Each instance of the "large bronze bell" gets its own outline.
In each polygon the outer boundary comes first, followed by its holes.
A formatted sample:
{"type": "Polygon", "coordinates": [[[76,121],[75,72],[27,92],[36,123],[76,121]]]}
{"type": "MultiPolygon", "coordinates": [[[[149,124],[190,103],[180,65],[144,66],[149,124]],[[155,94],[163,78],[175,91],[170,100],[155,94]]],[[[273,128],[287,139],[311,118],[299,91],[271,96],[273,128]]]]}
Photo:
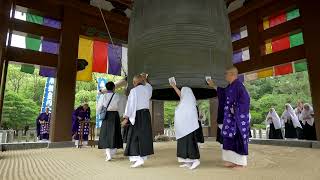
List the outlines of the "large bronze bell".
{"type": "Polygon", "coordinates": [[[225,0],[135,0],[130,22],[129,34],[128,57],[128,71],[129,89],[132,88],[132,79],[134,75],[144,71],[150,75],[150,81],[154,88],[153,99],[164,100],[178,99],[174,92],[170,87],[167,79],[174,76],[179,87],[187,86],[192,88],[197,99],[203,99],[215,96],[215,90],[209,89],[206,83],[205,77],[210,76],[220,86],[226,85],[224,78],[224,71],[226,67],[232,65],[232,48],[229,23],[225,0]]]}

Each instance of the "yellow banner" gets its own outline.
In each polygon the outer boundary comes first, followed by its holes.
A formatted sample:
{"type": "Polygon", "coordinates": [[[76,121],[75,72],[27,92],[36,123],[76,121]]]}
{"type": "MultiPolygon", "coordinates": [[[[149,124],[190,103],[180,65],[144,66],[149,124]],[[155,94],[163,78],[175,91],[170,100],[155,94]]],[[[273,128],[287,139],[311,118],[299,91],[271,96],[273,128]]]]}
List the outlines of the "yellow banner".
{"type": "Polygon", "coordinates": [[[82,38],[80,36],[79,40],[78,59],[85,59],[88,63],[88,64],[84,70],[80,71],[77,72],[77,80],[80,81],[91,81],[92,79],[92,71],[93,53],[93,41],[88,39],[82,38]]]}
{"type": "Polygon", "coordinates": [[[269,68],[267,69],[263,69],[265,70],[258,71],[258,78],[264,78],[273,76],[274,72],[273,68],[269,68]]]}

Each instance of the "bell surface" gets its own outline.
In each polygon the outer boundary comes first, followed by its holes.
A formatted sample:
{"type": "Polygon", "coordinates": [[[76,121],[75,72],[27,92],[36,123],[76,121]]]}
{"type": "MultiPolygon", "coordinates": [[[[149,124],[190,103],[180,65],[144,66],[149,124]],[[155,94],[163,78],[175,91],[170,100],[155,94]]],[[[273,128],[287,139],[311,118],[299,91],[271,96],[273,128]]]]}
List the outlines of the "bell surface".
{"type": "Polygon", "coordinates": [[[131,13],[128,43],[128,71],[129,89],[132,88],[132,80],[133,76],[142,72],[149,74],[149,79],[154,89],[152,99],[161,100],[171,100],[178,99],[174,91],[170,86],[168,80],[171,77],[175,77],[178,87],[186,86],[192,88],[197,99],[204,99],[216,96],[215,90],[209,89],[205,79],[206,76],[211,76],[218,86],[225,86],[224,73],[226,67],[232,66],[232,48],[230,27],[226,5],[224,0],[135,0],[132,15],[131,13]]]}

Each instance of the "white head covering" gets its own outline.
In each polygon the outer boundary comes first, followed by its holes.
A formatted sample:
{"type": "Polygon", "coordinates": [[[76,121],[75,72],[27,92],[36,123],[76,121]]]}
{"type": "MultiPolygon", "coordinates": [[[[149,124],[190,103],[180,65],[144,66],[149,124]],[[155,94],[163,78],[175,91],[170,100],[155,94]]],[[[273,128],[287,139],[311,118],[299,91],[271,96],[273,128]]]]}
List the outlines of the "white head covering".
{"type": "Polygon", "coordinates": [[[273,123],[273,124],[275,128],[275,129],[279,129],[283,126],[282,125],[281,121],[277,113],[274,108],[271,108],[266,118],[266,123],[269,124],[273,123]],[[271,121],[269,120],[270,118],[271,120],[271,121]]]}
{"type": "Polygon", "coordinates": [[[302,128],[302,127],[298,119],[297,115],[296,115],[294,110],[290,104],[289,103],[285,104],[286,107],[283,113],[281,118],[282,118],[286,123],[289,118],[292,120],[293,124],[293,125],[296,129],[298,127],[302,128]]]}
{"type": "Polygon", "coordinates": [[[303,108],[303,110],[301,114],[301,119],[304,125],[305,123],[306,125],[306,121],[310,126],[313,126],[314,121],[314,117],[313,119],[312,114],[314,114],[314,113],[313,109],[311,105],[307,103],[306,104],[305,102],[304,107],[307,106],[309,107],[309,110],[306,110],[306,108],[303,108]]]}
{"type": "Polygon", "coordinates": [[[174,125],[175,129],[176,139],[179,139],[189,134],[199,128],[198,120],[198,116],[196,106],[196,99],[190,87],[183,87],[181,90],[181,95],[180,102],[175,111],[174,125]]]}

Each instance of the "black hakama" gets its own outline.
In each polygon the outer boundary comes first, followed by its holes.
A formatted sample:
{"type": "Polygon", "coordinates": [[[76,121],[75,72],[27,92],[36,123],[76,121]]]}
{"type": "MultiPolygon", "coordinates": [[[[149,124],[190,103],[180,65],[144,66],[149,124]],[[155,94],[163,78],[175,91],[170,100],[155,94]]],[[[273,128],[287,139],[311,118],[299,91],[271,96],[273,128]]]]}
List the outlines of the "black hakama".
{"type": "Polygon", "coordinates": [[[185,159],[200,159],[200,155],[198,145],[196,131],[193,132],[177,140],[177,157],[185,159]]]}
{"type": "Polygon", "coordinates": [[[153,143],[152,127],[151,122],[151,118],[150,113],[148,109],[142,109],[144,110],[140,110],[136,111],[135,125],[130,124],[128,129],[127,140],[127,144],[124,153],[125,156],[141,156],[139,157],[147,156],[153,154],[154,154],[153,143]]]}
{"type": "Polygon", "coordinates": [[[199,143],[204,143],[204,139],[202,126],[201,121],[198,120],[199,127],[196,131],[196,136],[198,144],[199,143]]]}
{"type": "Polygon", "coordinates": [[[308,140],[317,140],[316,135],[316,130],[314,124],[312,125],[314,126],[312,126],[307,123],[304,125],[304,127],[303,132],[305,136],[305,139],[308,140]]]}
{"type": "Polygon", "coordinates": [[[304,130],[302,130],[306,127],[304,127],[305,125],[301,122],[303,121],[299,121],[300,125],[301,125],[302,129],[297,127],[296,132],[297,130],[297,138],[301,140],[305,139],[304,130]]]}
{"type": "Polygon", "coordinates": [[[105,148],[114,149],[118,149],[123,148],[123,143],[122,139],[121,130],[120,120],[119,113],[116,111],[108,111],[106,115],[106,119],[102,121],[102,124],[100,130],[100,134],[99,138],[98,147],[100,149],[107,149],[105,148]]]}
{"type": "Polygon", "coordinates": [[[285,122],[285,138],[297,138],[297,134],[296,127],[295,129],[291,120],[288,120],[286,124],[285,122]]]}
{"type": "Polygon", "coordinates": [[[283,139],[283,137],[281,129],[275,129],[274,124],[272,123],[270,124],[269,135],[269,139],[283,139]]]}

